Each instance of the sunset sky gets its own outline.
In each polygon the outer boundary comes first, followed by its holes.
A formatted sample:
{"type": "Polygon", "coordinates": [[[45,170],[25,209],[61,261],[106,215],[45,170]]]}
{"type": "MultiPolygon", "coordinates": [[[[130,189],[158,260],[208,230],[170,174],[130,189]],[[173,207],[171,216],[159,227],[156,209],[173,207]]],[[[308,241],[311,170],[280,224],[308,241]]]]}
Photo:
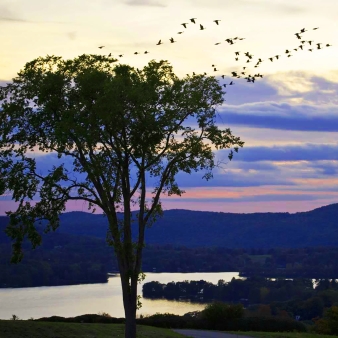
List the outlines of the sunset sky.
{"type": "MultiPolygon", "coordinates": [[[[304,1],[284,0],[89,0],[0,0],[0,86],[10,81],[26,63],[40,56],[57,55],[67,58],[73,58],[81,54],[124,54],[118,61],[142,68],[150,59],[167,60],[173,65],[175,73],[179,76],[194,72],[217,76],[222,84],[234,80],[235,85],[226,87],[225,104],[218,109],[220,125],[231,128],[233,134],[245,141],[244,148],[222,169],[215,170],[214,179],[207,182],[201,179],[202,174],[185,175],[179,174],[179,182],[186,193],[181,197],[162,199],[165,210],[174,208],[242,213],[255,212],[294,212],[310,210],[321,206],[338,202],[338,31],[337,21],[338,0],[308,0],[304,1]],[[265,76],[254,83],[248,83],[243,79],[233,79],[229,75],[231,71],[241,71],[245,65],[249,74],[261,73],[265,76]],[[231,45],[224,39],[237,37],[246,38],[231,45]],[[246,63],[245,51],[253,54],[252,63],[246,63]],[[303,28],[307,30],[299,41],[295,35],[303,28]],[[264,60],[257,69],[253,67],[258,58],[264,60]],[[313,41],[311,47],[307,41],[300,51],[301,40],[313,41]],[[292,57],[286,57],[285,49],[291,50],[292,57]],[[240,51],[239,60],[235,62],[235,51],[240,51]],[[268,58],[277,55],[282,56],[272,62],[268,58]],[[189,18],[196,18],[196,25],[190,22],[189,18]],[[316,43],[322,43],[321,50],[317,49],[316,43]],[[168,42],[172,36],[177,43],[168,42]],[[222,74],[227,74],[225,80],[220,79],[222,74]],[[180,23],[188,23],[186,30],[180,23]],[[214,73],[212,64],[219,70],[214,73]],[[163,45],[156,45],[161,38],[163,45]],[[214,19],[221,20],[217,26],[214,19]],[[201,23],[206,30],[200,30],[201,23]]],[[[0,198],[0,214],[14,207],[9,198],[4,196],[0,198]]],[[[50,164],[53,155],[36,154],[38,163],[42,165],[50,164]]],[[[83,202],[69,204],[67,210],[87,210],[83,202]]],[[[221,151],[216,154],[217,159],[227,159],[227,152],[221,151]]]]}

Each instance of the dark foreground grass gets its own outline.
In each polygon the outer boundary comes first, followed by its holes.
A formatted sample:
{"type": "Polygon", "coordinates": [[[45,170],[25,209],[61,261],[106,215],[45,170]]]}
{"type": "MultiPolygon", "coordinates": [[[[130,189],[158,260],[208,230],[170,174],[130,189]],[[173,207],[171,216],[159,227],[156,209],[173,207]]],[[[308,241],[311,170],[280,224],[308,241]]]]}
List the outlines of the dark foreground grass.
{"type": "MultiPolygon", "coordinates": [[[[101,338],[124,337],[124,324],[105,324],[73,323],[47,322],[41,322],[18,320],[19,321],[7,320],[0,320],[0,338],[101,338]]],[[[137,326],[137,338],[181,338],[186,337],[168,329],[164,329],[146,326],[137,326]]]]}
{"type": "Polygon", "coordinates": [[[241,335],[250,336],[250,337],[259,338],[331,338],[336,337],[338,336],[326,335],[321,335],[313,333],[293,332],[295,333],[285,332],[255,332],[250,331],[246,332],[228,332],[236,335],[240,338],[241,335]]]}

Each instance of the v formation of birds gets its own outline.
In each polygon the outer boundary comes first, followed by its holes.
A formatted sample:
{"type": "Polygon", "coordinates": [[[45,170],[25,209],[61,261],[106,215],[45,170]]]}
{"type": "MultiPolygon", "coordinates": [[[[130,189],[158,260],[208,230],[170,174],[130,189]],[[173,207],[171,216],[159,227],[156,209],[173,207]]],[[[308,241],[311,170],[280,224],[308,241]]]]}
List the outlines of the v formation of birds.
{"type": "MultiPolygon", "coordinates": [[[[328,43],[317,43],[312,40],[306,40],[303,38],[303,34],[310,31],[303,27],[300,31],[294,34],[299,41],[299,45],[293,48],[285,50],[284,55],[289,58],[293,56],[294,52],[305,51],[313,52],[315,50],[319,50],[333,46],[328,43]]],[[[254,83],[257,78],[261,78],[264,76],[258,72],[253,75],[247,74],[246,66],[242,66],[242,71],[232,71],[230,75],[226,75],[222,74],[221,77],[224,81],[225,76],[230,76],[234,78],[244,78],[248,82],[254,83]]],[[[234,51],[235,61],[240,61],[240,57],[242,56],[246,57],[245,63],[253,63],[253,55],[249,52],[234,51]]],[[[235,36],[237,37],[227,38],[223,41],[214,43],[215,46],[225,43],[233,45],[245,39],[246,38],[235,36]]],[[[283,56],[278,54],[268,57],[265,61],[260,58],[256,58],[254,68],[258,68],[262,62],[267,61],[274,62],[283,56]]],[[[177,33],[178,35],[183,34],[185,29],[187,29],[187,25],[193,24],[198,25],[196,22],[197,18],[191,18],[189,22],[180,23],[184,30],[177,33]]],[[[214,73],[219,71],[216,65],[212,63],[211,70],[214,73]]],[[[222,84],[224,88],[229,85],[233,85],[236,83],[232,80],[228,83],[224,83],[222,84]]],[[[135,51],[133,55],[146,54],[150,53],[147,50],[142,53],[135,51]]],[[[212,21],[219,27],[221,20],[217,19],[212,21]]],[[[168,40],[170,44],[178,42],[172,37],[168,40]]],[[[203,25],[199,23],[199,30],[204,30],[207,28],[203,25]]],[[[157,47],[165,43],[160,39],[156,44],[157,47]]],[[[97,47],[102,50],[105,46],[104,45],[97,47]]],[[[119,54],[118,57],[122,58],[125,54],[119,54]]],[[[316,30],[320,27],[315,27],[310,30],[316,30]]],[[[192,76],[197,75],[193,71],[192,76]]],[[[110,52],[108,57],[112,56],[110,52]]],[[[116,58],[114,62],[119,61],[116,58]]],[[[207,74],[205,71],[204,73],[205,77],[207,74]]]]}

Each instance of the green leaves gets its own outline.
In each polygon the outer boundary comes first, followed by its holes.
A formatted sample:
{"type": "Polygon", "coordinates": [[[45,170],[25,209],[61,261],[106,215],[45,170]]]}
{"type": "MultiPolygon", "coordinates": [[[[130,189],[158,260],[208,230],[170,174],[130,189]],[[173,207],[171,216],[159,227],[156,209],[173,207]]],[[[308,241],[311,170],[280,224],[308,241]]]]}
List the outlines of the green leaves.
{"type": "MultiPolygon", "coordinates": [[[[58,217],[69,200],[81,200],[87,202],[90,208],[97,205],[109,218],[109,241],[125,253],[131,245],[122,250],[120,245],[131,242],[131,221],[128,216],[133,203],[137,203],[140,210],[138,222],[139,241],[136,247],[141,249],[144,239],[144,229],[162,212],[160,194],[179,195],[184,193],[176,180],[176,175],[181,171],[188,173],[203,170],[205,179],[211,179],[214,166],[214,150],[233,148],[235,152],[244,144],[239,138],[232,135],[230,129],[220,129],[216,124],[216,110],[223,102],[222,88],[214,77],[196,75],[180,79],[174,73],[171,65],[166,61],[151,61],[142,69],[136,69],[128,65],[114,64],[115,59],[99,55],[82,55],[72,60],[65,60],[56,56],[41,57],[29,62],[12,82],[1,88],[0,97],[3,101],[0,113],[0,194],[10,190],[13,199],[20,203],[18,209],[11,213],[8,233],[15,241],[15,251],[20,259],[20,247],[26,236],[37,246],[41,239],[35,230],[34,223],[38,218],[49,220],[46,231],[58,228],[58,217]],[[38,149],[42,152],[56,153],[61,165],[52,167],[48,174],[42,174],[36,166],[35,158],[27,155],[29,151],[38,149]],[[125,223],[117,222],[117,212],[120,208],[124,211],[125,223]],[[149,177],[158,183],[154,187],[146,185],[149,177]],[[69,157],[71,165],[66,168],[62,161],[69,157]],[[146,197],[152,201],[146,206],[146,197]]],[[[234,156],[231,149],[229,159],[234,156]]]]}

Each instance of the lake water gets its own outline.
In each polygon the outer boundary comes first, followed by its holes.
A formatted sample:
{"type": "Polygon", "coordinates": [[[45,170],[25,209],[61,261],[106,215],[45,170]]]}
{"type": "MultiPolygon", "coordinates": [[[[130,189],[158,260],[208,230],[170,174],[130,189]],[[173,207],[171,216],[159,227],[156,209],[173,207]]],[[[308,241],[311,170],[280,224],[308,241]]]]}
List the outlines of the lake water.
{"type": "MultiPolygon", "coordinates": [[[[72,317],[84,314],[96,314],[100,312],[105,312],[114,317],[124,317],[121,286],[119,276],[109,278],[108,283],[100,284],[91,284],[64,286],[42,287],[26,288],[0,289],[0,319],[10,319],[14,314],[23,319],[49,317],[54,315],[66,317],[72,317]]],[[[147,282],[154,281],[158,281],[162,283],[177,282],[187,280],[204,280],[215,284],[221,279],[229,281],[234,277],[239,279],[239,272],[225,272],[221,273],[147,273],[144,281],[139,285],[138,292],[142,296],[142,285],[147,282]]],[[[188,301],[177,301],[142,299],[142,308],[138,310],[138,314],[149,315],[157,313],[155,312],[166,313],[166,312],[181,315],[191,311],[202,310],[206,304],[196,303],[192,303],[188,301]]]]}

